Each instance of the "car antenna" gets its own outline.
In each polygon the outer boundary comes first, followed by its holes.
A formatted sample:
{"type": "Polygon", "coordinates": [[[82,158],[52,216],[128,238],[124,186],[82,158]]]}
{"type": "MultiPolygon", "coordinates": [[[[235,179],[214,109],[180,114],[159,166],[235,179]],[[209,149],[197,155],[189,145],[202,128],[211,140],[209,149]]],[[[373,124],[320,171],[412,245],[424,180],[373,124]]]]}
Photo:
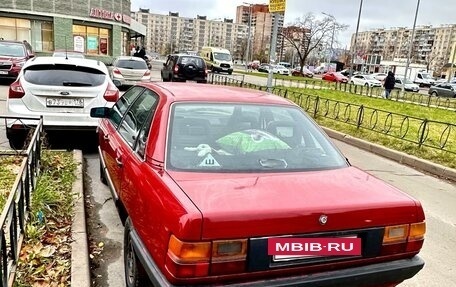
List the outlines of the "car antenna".
{"type": "Polygon", "coordinates": [[[65,36],[65,59],[68,60],[67,47],[67,36],[65,36]]]}

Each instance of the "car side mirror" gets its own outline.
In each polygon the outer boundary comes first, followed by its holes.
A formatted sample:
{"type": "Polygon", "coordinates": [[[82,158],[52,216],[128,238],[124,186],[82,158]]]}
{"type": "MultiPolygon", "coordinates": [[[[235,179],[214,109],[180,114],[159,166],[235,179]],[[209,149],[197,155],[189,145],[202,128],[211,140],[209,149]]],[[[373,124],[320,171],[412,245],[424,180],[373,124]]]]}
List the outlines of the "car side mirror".
{"type": "Polygon", "coordinates": [[[123,86],[122,85],[122,83],[118,80],[114,80],[116,79],[112,80],[114,85],[117,87],[123,86]]]}
{"type": "Polygon", "coordinates": [[[107,107],[95,107],[97,108],[92,108],[90,111],[90,116],[93,118],[106,118],[109,116],[110,112],[111,109],[107,107]]]}

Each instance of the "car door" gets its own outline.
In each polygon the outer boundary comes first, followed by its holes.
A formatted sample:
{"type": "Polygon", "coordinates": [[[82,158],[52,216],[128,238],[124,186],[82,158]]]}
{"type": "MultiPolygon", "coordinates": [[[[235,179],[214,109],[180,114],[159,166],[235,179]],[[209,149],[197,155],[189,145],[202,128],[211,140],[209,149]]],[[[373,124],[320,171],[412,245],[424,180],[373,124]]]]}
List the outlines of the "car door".
{"type": "Polygon", "coordinates": [[[119,127],[118,134],[121,138],[123,142],[119,145],[120,153],[119,151],[120,158],[118,159],[123,169],[123,177],[121,190],[119,197],[135,223],[149,219],[142,217],[143,211],[138,208],[147,206],[139,203],[144,195],[139,191],[147,191],[146,185],[150,187],[150,177],[144,178],[145,170],[151,168],[145,161],[145,150],[151,125],[157,104],[159,99],[158,95],[149,89],[145,89],[137,98],[125,114],[119,127]]]}
{"type": "Polygon", "coordinates": [[[161,70],[161,75],[163,80],[169,80],[170,78],[170,63],[172,58],[171,55],[169,55],[161,70]]]}
{"type": "Polygon", "coordinates": [[[134,86],[127,91],[116,103],[110,111],[109,119],[102,120],[98,130],[99,136],[100,154],[102,166],[106,168],[106,172],[108,183],[114,196],[117,196],[121,189],[122,175],[122,151],[121,147],[122,143],[122,139],[118,135],[117,131],[129,107],[144,90],[144,87],[134,86]]]}
{"type": "Polygon", "coordinates": [[[442,85],[442,90],[441,88],[440,96],[447,97],[452,97],[451,85],[447,84],[443,84],[445,85],[442,85]]]}

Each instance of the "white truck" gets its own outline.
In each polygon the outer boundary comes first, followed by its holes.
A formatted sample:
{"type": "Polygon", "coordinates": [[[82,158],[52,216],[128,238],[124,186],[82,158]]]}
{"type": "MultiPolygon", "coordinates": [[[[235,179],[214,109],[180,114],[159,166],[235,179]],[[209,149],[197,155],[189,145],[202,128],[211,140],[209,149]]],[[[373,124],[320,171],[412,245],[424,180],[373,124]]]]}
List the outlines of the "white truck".
{"type": "MultiPolygon", "coordinates": [[[[407,74],[408,74],[408,79],[409,79],[421,87],[429,87],[435,84],[435,80],[432,76],[432,72],[431,71],[427,71],[424,69],[418,69],[414,67],[410,67],[407,74]]],[[[395,73],[397,75],[404,75],[405,73],[405,67],[403,66],[396,66],[395,73]]]]}

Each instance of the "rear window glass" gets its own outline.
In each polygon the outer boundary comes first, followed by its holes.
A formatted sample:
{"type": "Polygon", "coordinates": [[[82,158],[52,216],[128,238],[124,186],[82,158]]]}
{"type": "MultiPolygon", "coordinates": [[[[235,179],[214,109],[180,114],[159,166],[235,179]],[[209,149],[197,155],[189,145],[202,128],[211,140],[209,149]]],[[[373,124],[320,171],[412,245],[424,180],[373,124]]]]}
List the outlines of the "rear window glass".
{"type": "Polygon", "coordinates": [[[0,43],[0,54],[1,56],[20,57],[24,57],[25,55],[25,50],[23,45],[15,43],[8,43],[2,42],[4,43],[0,43]]]}
{"type": "Polygon", "coordinates": [[[142,61],[128,60],[119,60],[116,65],[116,66],[120,68],[131,69],[148,69],[146,63],[142,61]]]}
{"type": "Polygon", "coordinates": [[[100,86],[105,82],[106,74],[99,70],[87,67],[68,65],[35,65],[27,68],[24,72],[24,78],[27,82],[38,85],[63,86],[100,86]]]}
{"type": "Polygon", "coordinates": [[[203,68],[204,66],[204,62],[202,58],[193,57],[189,57],[185,56],[180,58],[180,62],[182,65],[193,64],[197,66],[198,67],[203,68]]]}

